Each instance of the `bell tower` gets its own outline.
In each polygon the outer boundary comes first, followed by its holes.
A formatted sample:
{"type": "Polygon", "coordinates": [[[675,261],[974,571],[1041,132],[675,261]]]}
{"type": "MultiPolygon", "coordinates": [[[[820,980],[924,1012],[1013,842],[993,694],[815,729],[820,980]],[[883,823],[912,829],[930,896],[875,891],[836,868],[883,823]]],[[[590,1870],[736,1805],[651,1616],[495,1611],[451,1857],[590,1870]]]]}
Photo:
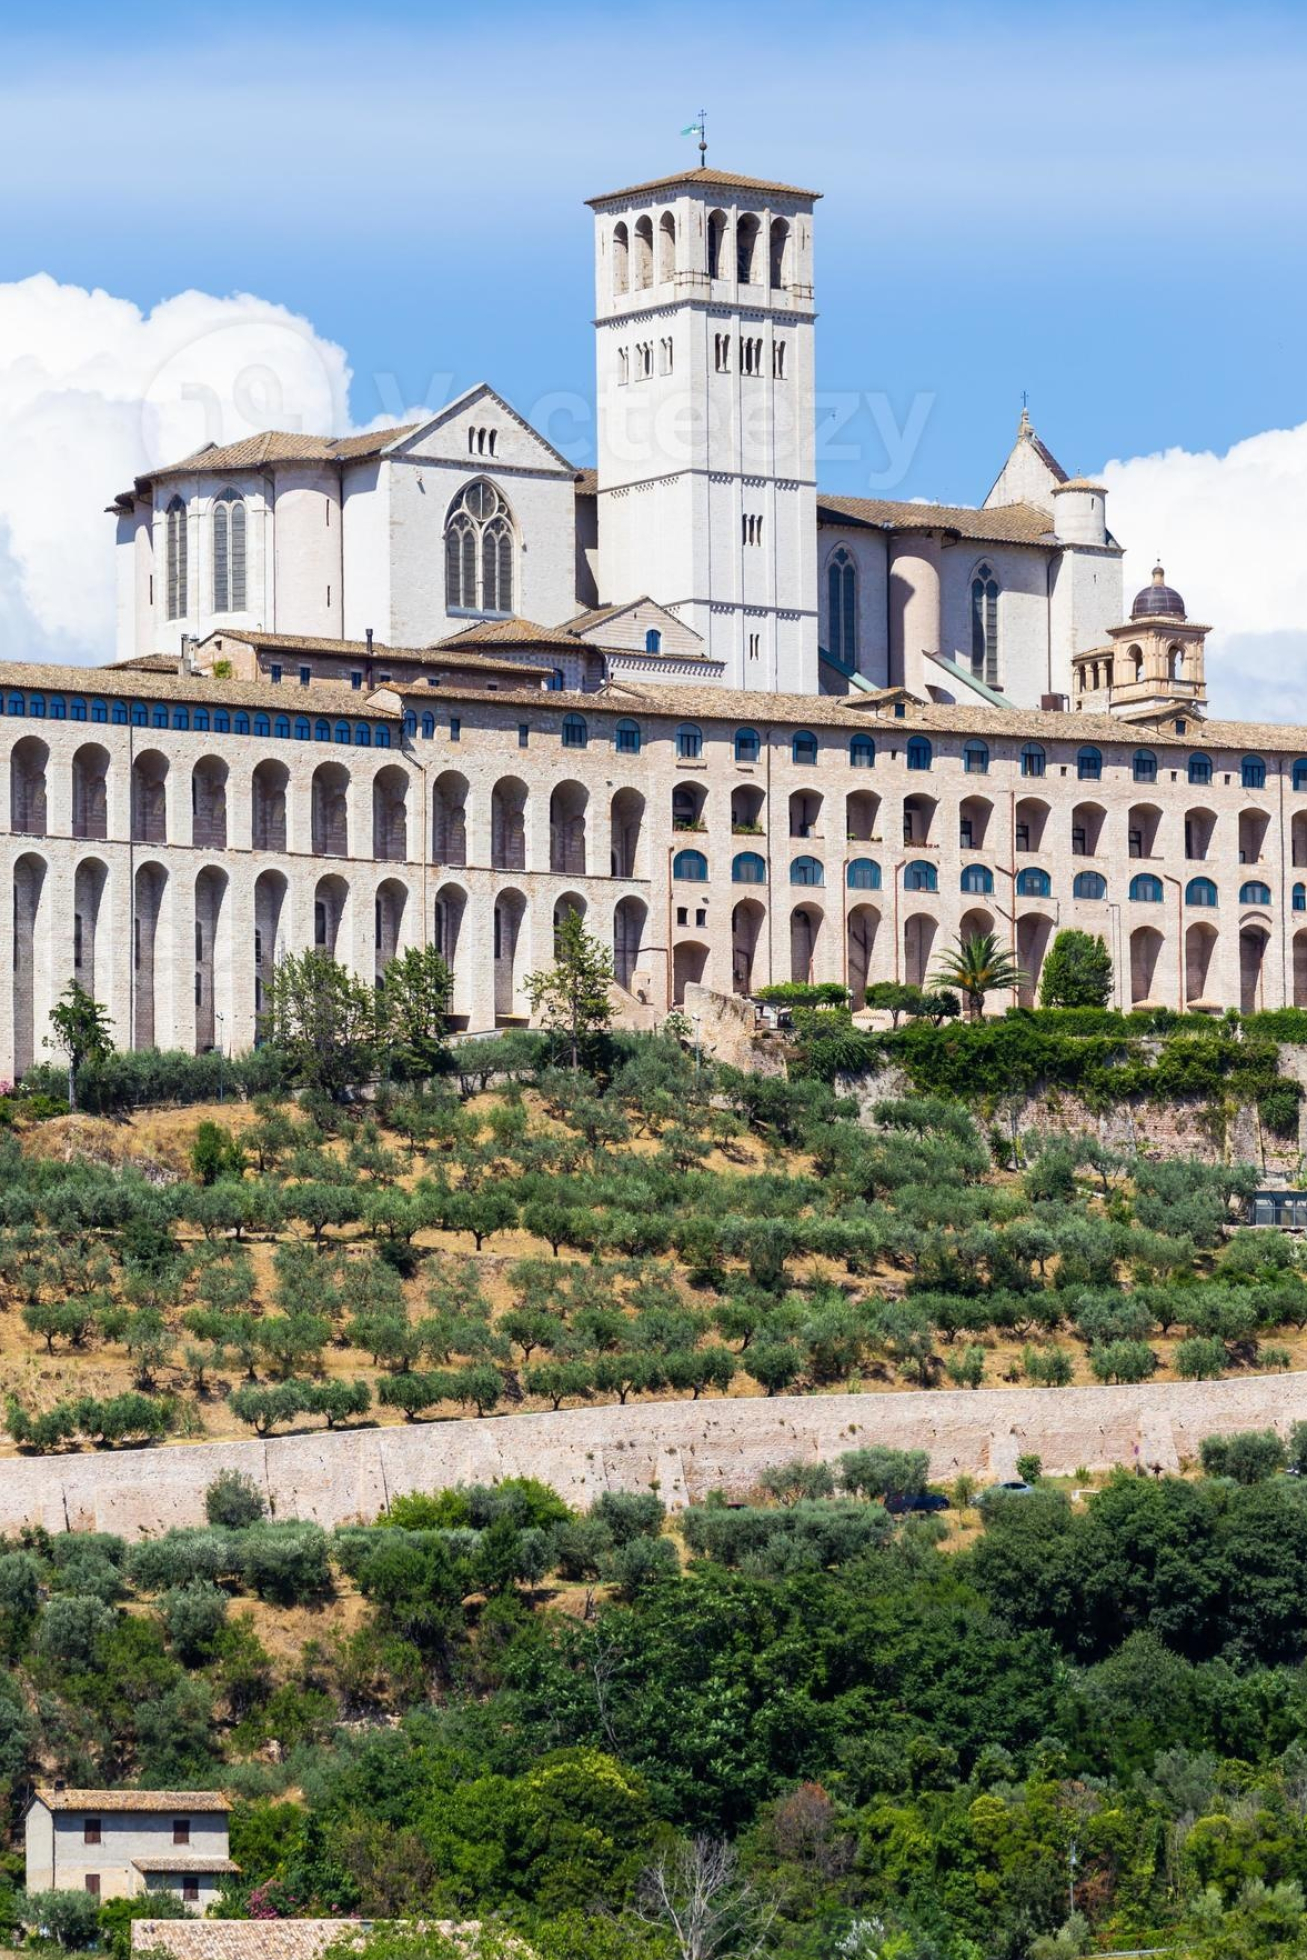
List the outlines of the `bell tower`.
{"type": "Polygon", "coordinates": [[[649,594],[701,634],[706,654],[725,663],[726,685],[762,691],[817,692],[818,641],[814,405],[813,210],[818,193],[702,167],[592,199],[595,222],[599,571],[600,601],[618,603],[649,594]]]}

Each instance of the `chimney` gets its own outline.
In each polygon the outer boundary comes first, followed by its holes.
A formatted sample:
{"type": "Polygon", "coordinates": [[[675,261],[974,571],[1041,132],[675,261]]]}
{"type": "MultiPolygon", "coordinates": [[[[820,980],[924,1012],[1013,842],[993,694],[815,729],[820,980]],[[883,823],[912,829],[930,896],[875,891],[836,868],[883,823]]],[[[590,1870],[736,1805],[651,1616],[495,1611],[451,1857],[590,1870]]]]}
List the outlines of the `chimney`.
{"type": "Polygon", "coordinates": [[[366,653],[366,678],[369,691],[373,686],[373,630],[370,626],[365,629],[366,653]]]}
{"type": "Polygon", "coordinates": [[[56,1778],[53,1787],[56,1793],[62,1792],[66,1787],[65,1779],[60,1778],[56,1778]]]}
{"type": "Polygon", "coordinates": [[[181,635],[179,670],[182,675],[194,674],[193,637],[185,633],[181,635]]]}
{"type": "Polygon", "coordinates": [[[1062,693],[1044,693],[1040,699],[1041,712],[1058,713],[1067,712],[1069,703],[1068,696],[1062,693]]]}

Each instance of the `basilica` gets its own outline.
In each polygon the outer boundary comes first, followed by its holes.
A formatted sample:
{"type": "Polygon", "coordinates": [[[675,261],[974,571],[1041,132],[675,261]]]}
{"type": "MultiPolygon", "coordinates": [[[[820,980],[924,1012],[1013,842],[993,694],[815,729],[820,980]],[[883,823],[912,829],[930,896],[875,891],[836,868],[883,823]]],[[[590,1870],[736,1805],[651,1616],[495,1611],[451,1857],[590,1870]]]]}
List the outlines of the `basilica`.
{"type": "Polygon", "coordinates": [[[455,1023],[475,1033],[527,1019],[526,975],[549,962],[557,917],[570,908],[611,946],[623,1012],[645,1026],[700,986],[745,995],[776,979],[921,980],[957,934],[992,929],[1015,949],[1031,999],[1054,931],[1072,922],[1103,935],[1113,954],[1118,1001],[1203,1009],[1307,1002],[1307,733],[1207,720],[1202,626],[1160,569],[1128,606],[1102,486],[1065,473],[1025,415],[984,502],[965,507],[826,495],[815,482],[814,192],[704,167],[593,198],[598,465],[579,471],[486,384],[415,423],[342,439],[267,432],[153,468],[115,496],[118,656],[107,668],[0,666],[0,733],[10,780],[3,869],[12,887],[13,980],[0,990],[0,1076],[16,1076],[42,1053],[52,1004],[72,977],[106,1003],[120,1044],[241,1051],[256,1040],[266,985],[279,956],[317,945],[371,979],[405,946],[436,944],[453,969],[455,1023]]]}

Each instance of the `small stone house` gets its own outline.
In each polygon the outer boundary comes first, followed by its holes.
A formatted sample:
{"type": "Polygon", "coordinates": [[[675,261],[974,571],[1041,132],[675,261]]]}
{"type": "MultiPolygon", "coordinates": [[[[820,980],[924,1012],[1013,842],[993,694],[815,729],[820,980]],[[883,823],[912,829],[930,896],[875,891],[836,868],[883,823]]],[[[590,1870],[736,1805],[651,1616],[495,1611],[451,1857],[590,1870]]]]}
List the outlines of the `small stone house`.
{"type": "Polygon", "coordinates": [[[25,1824],[26,1882],[29,1891],[84,1890],[104,1900],[151,1891],[172,1893],[198,1914],[216,1899],[223,1876],[239,1871],[228,1853],[228,1801],[216,1792],[76,1789],[57,1784],[38,1787],[27,1812],[25,1824]]]}

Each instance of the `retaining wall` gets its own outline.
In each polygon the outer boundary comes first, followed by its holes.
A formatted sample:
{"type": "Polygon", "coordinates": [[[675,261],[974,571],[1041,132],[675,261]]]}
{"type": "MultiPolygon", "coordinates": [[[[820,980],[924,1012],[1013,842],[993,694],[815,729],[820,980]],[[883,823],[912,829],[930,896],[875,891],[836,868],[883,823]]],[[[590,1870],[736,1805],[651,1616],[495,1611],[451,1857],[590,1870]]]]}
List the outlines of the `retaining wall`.
{"type": "Polygon", "coordinates": [[[397,1494],[521,1474],[541,1478],[582,1509],[604,1490],[657,1488],[669,1506],[679,1507],[716,1487],[745,1494],[765,1467],[800,1456],[828,1458],[869,1443],[929,1449],[932,1478],[945,1481],[963,1470],[987,1478],[1009,1478],[1022,1451],[1037,1452],[1052,1475],[1138,1462],[1174,1470],[1210,1434],[1271,1425],[1283,1431],[1307,1415],[1307,1373],[1190,1384],[824,1395],[653,1403],[325,1432],[258,1440],[0,1459],[0,1532],[39,1522],[51,1530],[107,1530],[132,1538],[203,1520],[203,1492],[223,1468],[246,1472],[265,1490],[275,1515],[313,1518],[327,1526],[373,1516],[397,1494]]]}

